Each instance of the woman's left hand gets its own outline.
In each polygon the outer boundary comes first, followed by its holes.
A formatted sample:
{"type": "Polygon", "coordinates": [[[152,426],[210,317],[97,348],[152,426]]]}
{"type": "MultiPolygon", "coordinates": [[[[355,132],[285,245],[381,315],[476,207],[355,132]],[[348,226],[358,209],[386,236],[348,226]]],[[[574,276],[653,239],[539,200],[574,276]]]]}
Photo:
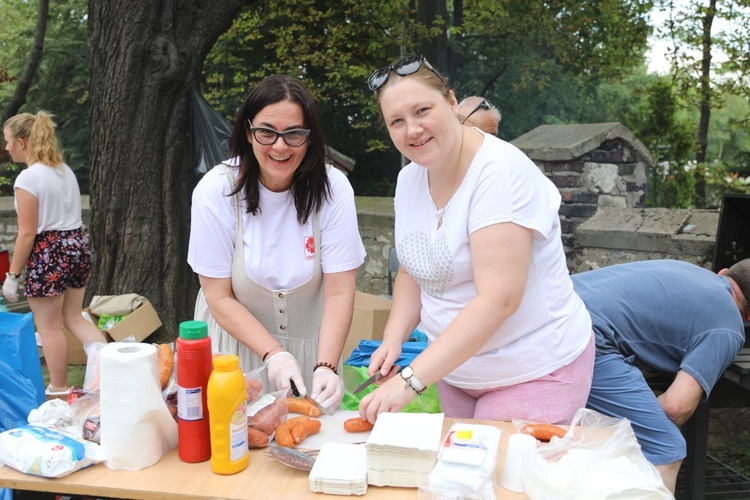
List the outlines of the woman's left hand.
{"type": "Polygon", "coordinates": [[[18,291],[21,280],[21,277],[13,278],[6,274],[6,278],[2,288],[3,296],[10,302],[17,302],[19,299],[18,291]]]}
{"type": "Polygon", "coordinates": [[[322,406],[328,409],[338,409],[345,394],[344,380],[331,370],[326,368],[317,368],[313,374],[313,385],[311,397],[322,406]]]}
{"type": "Polygon", "coordinates": [[[400,375],[396,375],[381,384],[377,389],[366,396],[361,401],[359,407],[359,413],[362,418],[374,423],[380,413],[387,412],[391,412],[395,413],[401,411],[408,403],[412,401],[416,393],[404,380],[400,375]]]}

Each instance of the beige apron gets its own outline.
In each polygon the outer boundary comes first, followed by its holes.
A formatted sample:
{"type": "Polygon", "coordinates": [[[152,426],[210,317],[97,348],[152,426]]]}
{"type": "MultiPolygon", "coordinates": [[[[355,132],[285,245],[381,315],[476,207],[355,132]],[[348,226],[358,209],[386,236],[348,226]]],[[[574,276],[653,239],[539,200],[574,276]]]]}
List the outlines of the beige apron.
{"type": "MultiPolygon", "coordinates": [[[[247,276],[243,248],[243,228],[239,194],[233,196],[236,216],[235,233],[236,233],[231,278],[233,292],[238,301],[243,304],[274,338],[299,362],[302,374],[308,393],[312,390],[313,367],[317,359],[320,326],[322,317],[323,303],[322,269],[320,251],[320,233],[318,213],[314,214],[313,225],[315,252],[315,264],[313,274],[307,282],[292,289],[270,290],[254,282],[247,276]]],[[[201,288],[198,294],[195,307],[195,320],[207,321],[213,353],[226,353],[238,355],[241,369],[246,373],[265,364],[257,354],[220,327],[211,314],[201,288]]],[[[272,392],[276,389],[269,385],[266,370],[261,370],[261,377],[266,392],[272,392]]],[[[228,167],[222,165],[215,168],[223,168],[231,184],[234,188],[234,179],[228,167]]]]}

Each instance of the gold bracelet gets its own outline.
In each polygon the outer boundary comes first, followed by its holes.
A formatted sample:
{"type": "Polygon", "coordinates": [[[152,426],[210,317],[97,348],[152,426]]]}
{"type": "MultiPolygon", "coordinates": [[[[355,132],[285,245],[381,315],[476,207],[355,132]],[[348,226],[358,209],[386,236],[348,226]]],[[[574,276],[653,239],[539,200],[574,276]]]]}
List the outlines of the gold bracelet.
{"type": "Polygon", "coordinates": [[[314,365],[313,372],[315,372],[318,368],[322,367],[326,367],[330,369],[338,376],[338,372],[336,367],[330,363],[324,362],[318,362],[318,363],[314,365]]]}

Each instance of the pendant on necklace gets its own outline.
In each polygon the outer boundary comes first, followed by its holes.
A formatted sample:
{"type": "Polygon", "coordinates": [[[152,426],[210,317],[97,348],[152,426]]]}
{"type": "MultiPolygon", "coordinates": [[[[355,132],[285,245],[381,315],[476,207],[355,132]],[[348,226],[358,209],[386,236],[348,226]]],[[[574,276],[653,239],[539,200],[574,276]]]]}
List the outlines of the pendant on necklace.
{"type": "Polygon", "coordinates": [[[437,225],[436,230],[439,230],[442,224],[443,219],[443,215],[439,215],[437,225]]]}

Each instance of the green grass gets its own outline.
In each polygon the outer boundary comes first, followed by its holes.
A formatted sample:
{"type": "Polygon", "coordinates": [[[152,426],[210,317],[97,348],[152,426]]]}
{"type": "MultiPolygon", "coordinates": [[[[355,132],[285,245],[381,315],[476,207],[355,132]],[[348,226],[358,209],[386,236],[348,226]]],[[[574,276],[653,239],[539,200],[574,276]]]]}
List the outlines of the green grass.
{"type": "MultiPolygon", "coordinates": [[[[70,364],[68,367],[68,386],[73,386],[82,389],[84,381],[86,368],[86,365],[76,365],[70,364]]],[[[43,378],[45,388],[49,383],[49,373],[42,357],[41,361],[43,378]]]]}

